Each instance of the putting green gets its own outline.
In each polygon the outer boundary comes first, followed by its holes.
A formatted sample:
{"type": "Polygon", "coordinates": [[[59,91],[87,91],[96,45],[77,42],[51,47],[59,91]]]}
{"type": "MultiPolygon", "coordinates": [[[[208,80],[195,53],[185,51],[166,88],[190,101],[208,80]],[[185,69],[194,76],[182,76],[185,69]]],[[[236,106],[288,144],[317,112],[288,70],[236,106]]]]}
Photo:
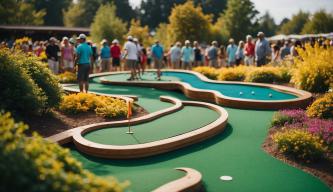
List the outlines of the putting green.
{"type": "Polygon", "coordinates": [[[136,133],[132,135],[124,133],[129,129],[127,127],[107,128],[101,129],[87,133],[84,137],[88,140],[92,141],[96,143],[104,144],[117,145],[126,145],[147,143],[164,139],[189,132],[207,125],[219,118],[219,114],[213,110],[203,107],[186,106],[181,110],[176,112],[147,123],[132,126],[132,130],[136,133]]]}
{"type": "MultiPolygon", "coordinates": [[[[269,123],[274,111],[267,111],[245,110],[226,108],[229,114],[229,123],[225,131],[221,134],[209,140],[179,150],[156,156],[142,159],[130,160],[109,160],[87,156],[80,153],[74,148],[71,148],[72,153],[78,160],[82,162],[84,167],[98,175],[103,176],[113,176],[117,177],[121,180],[128,179],[132,184],[127,191],[150,191],[163,183],[182,177],[173,169],[177,167],[188,167],[193,168],[201,172],[203,176],[203,181],[207,191],[232,191],[237,192],[241,191],[304,192],[325,192],[330,190],[324,183],[317,178],[309,174],[288,165],[274,158],[267,154],[262,150],[261,145],[267,134],[269,123]],[[233,177],[233,181],[227,182],[223,182],[218,178],[223,175],[228,175],[233,177]],[[171,174],[170,178],[166,178],[166,174],[171,174]]],[[[176,92],[164,91],[147,88],[120,86],[109,86],[98,84],[98,77],[91,85],[91,91],[113,94],[136,95],[139,97],[138,104],[145,108],[148,112],[152,112],[166,108],[172,105],[159,101],[158,97],[162,95],[170,96],[185,100],[186,99],[183,94],[176,92]]],[[[193,119],[200,118],[193,115],[193,119]]]]}

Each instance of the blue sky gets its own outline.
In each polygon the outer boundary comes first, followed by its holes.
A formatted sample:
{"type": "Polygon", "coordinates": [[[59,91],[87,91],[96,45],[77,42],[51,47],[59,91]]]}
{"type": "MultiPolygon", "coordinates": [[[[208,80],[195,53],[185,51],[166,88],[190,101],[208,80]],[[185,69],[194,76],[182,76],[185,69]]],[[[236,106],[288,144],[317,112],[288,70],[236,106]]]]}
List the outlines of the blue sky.
{"type": "MultiPolygon", "coordinates": [[[[333,12],[333,0],[252,0],[256,6],[257,10],[263,13],[268,10],[274,18],[278,23],[285,17],[291,18],[292,14],[296,13],[301,9],[305,11],[308,11],[312,13],[320,9],[325,9],[328,11],[333,12]]],[[[141,0],[128,0],[130,1],[132,5],[136,6],[140,4],[141,0]]]]}

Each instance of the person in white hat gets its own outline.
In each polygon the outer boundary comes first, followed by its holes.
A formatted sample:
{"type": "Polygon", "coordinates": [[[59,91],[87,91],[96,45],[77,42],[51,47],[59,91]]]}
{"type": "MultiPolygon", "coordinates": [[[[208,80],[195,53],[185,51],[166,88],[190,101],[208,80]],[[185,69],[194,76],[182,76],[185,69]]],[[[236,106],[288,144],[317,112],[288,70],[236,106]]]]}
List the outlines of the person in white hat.
{"type": "Polygon", "coordinates": [[[49,69],[55,74],[58,74],[59,72],[59,58],[61,55],[59,46],[56,43],[57,39],[53,37],[51,37],[49,41],[49,43],[46,48],[45,52],[47,56],[49,69]]]}
{"type": "Polygon", "coordinates": [[[257,36],[258,38],[257,43],[256,41],[255,52],[255,58],[256,64],[258,67],[266,64],[267,62],[267,61],[266,57],[271,54],[271,48],[268,41],[265,38],[265,34],[262,32],[258,32],[257,36]]]}
{"type": "Polygon", "coordinates": [[[76,50],[76,56],[77,54],[76,62],[75,62],[78,66],[78,72],[77,77],[79,84],[80,92],[82,92],[87,93],[89,89],[89,78],[90,66],[93,61],[92,55],[93,55],[92,49],[91,46],[88,45],[86,41],[86,37],[84,34],[80,34],[79,36],[79,40],[80,44],[78,46],[76,50]]]}
{"type": "Polygon", "coordinates": [[[124,48],[124,55],[126,66],[131,72],[130,78],[128,79],[129,81],[137,79],[136,68],[137,68],[136,66],[138,58],[137,52],[138,54],[138,52],[136,44],[133,42],[133,38],[132,36],[128,36],[127,39],[128,41],[125,43],[124,48]]]}
{"type": "Polygon", "coordinates": [[[103,41],[101,43],[100,56],[101,63],[100,64],[101,68],[101,72],[108,72],[112,71],[112,65],[110,64],[111,54],[110,48],[106,39],[103,39],[103,41]]]}
{"type": "Polygon", "coordinates": [[[193,48],[189,45],[191,45],[189,40],[186,40],[185,42],[185,46],[183,47],[181,51],[182,59],[181,58],[182,62],[182,67],[183,69],[187,69],[191,70],[192,68],[192,63],[194,56],[193,48]]]}
{"type": "Polygon", "coordinates": [[[112,45],[110,49],[112,60],[112,65],[117,72],[120,68],[120,61],[121,53],[121,49],[119,45],[119,41],[116,39],[112,41],[112,45]]]}
{"type": "Polygon", "coordinates": [[[218,46],[217,48],[218,44],[217,41],[213,41],[211,44],[210,48],[208,49],[207,54],[209,62],[209,66],[212,67],[217,68],[218,66],[218,46]]]}
{"type": "Polygon", "coordinates": [[[63,37],[61,45],[61,65],[64,70],[67,71],[73,72],[74,70],[74,47],[69,43],[69,39],[67,37],[63,37]]]}

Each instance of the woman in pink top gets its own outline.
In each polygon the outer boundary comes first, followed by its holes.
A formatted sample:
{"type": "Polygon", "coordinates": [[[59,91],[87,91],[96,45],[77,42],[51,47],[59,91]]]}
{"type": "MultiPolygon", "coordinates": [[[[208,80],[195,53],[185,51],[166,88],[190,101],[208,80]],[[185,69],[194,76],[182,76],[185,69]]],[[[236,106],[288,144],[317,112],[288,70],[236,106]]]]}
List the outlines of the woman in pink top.
{"type": "Polygon", "coordinates": [[[69,41],[67,37],[64,37],[63,40],[61,48],[61,65],[62,67],[65,71],[69,71],[73,72],[74,70],[74,50],[73,46],[69,44],[69,41]]]}

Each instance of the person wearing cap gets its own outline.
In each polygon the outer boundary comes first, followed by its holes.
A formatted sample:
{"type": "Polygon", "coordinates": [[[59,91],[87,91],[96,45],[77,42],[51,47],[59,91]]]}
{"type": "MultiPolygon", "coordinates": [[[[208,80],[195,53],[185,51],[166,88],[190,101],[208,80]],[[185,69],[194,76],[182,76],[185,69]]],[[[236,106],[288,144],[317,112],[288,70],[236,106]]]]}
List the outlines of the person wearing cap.
{"type": "Polygon", "coordinates": [[[102,47],[100,50],[101,70],[101,72],[108,72],[112,71],[112,66],[110,66],[110,62],[111,54],[110,48],[108,44],[107,40],[104,39],[101,43],[102,47]]]}
{"type": "Polygon", "coordinates": [[[76,64],[78,65],[78,72],[77,77],[79,84],[80,92],[82,92],[87,93],[89,89],[89,81],[90,63],[91,65],[93,59],[92,56],[93,55],[92,48],[88,45],[86,41],[86,37],[84,34],[80,34],[79,37],[79,44],[76,50],[77,60],[76,64]]]}
{"type": "Polygon", "coordinates": [[[162,46],[160,44],[158,40],[156,40],[154,45],[153,45],[151,49],[152,55],[152,59],[153,57],[155,67],[157,70],[157,80],[161,80],[161,71],[164,54],[164,51],[162,46]]]}
{"type": "Polygon", "coordinates": [[[227,57],[228,61],[227,62],[227,67],[231,67],[235,65],[236,63],[236,56],[237,46],[235,44],[234,39],[231,38],[229,41],[229,45],[227,47],[226,54],[227,52],[227,57]]]}
{"type": "Polygon", "coordinates": [[[246,40],[246,42],[244,46],[244,54],[245,56],[244,61],[245,65],[249,66],[250,65],[254,65],[255,48],[255,44],[252,41],[253,39],[251,35],[247,35],[246,40]]]}
{"type": "Polygon", "coordinates": [[[172,68],[178,69],[182,66],[180,66],[181,56],[181,44],[182,43],[178,42],[170,49],[170,56],[171,64],[172,68]]]}
{"type": "Polygon", "coordinates": [[[271,54],[271,49],[269,43],[265,38],[265,34],[263,32],[259,32],[257,35],[258,39],[255,46],[255,59],[257,67],[265,65],[267,62],[267,61],[266,57],[271,54]]]}
{"type": "Polygon", "coordinates": [[[74,49],[72,45],[70,44],[69,43],[69,39],[66,37],[64,37],[61,44],[61,65],[65,71],[69,71],[73,72],[74,70],[74,49]]]}
{"type": "Polygon", "coordinates": [[[49,69],[55,74],[58,74],[59,72],[59,62],[60,50],[58,45],[56,45],[56,38],[52,37],[51,37],[45,51],[47,57],[49,69]]]}
{"type": "Polygon", "coordinates": [[[217,41],[213,41],[211,44],[211,45],[207,51],[207,55],[209,62],[209,66],[212,67],[217,68],[218,66],[218,50],[217,43],[218,45],[217,41]]]}
{"type": "Polygon", "coordinates": [[[182,59],[181,58],[182,62],[182,67],[183,69],[187,69],[191,70],[192,68],[192,63],[194,55],[194,53],[192,47],[190,45],[190,41],[188,40],[185,41],[185,47],[184,45],[181,51],[182,59]]]}
{"type": "Polygon", "coordinates": [[[137,79],[136,68],[137,68],[136,66],[138,58],[137,52],[138,54],[138,52],[136,44],[133,42],[133,38],[132,36],[128,36],[127,39],[127,41],[124,46],[124,55],[126,66],[130,69],[131,73],[129,80],[128,78],[129,81],[137,79]]]}
{"type": "Polygon", "coordinates": [[[110,49],[112,60],[112,64],[115,70],[118,71],[120,68],[120,61],[121,53],[121,49],[119,45],[119,41],[116,39],[112,41],[112,45],[110,49]]]}

